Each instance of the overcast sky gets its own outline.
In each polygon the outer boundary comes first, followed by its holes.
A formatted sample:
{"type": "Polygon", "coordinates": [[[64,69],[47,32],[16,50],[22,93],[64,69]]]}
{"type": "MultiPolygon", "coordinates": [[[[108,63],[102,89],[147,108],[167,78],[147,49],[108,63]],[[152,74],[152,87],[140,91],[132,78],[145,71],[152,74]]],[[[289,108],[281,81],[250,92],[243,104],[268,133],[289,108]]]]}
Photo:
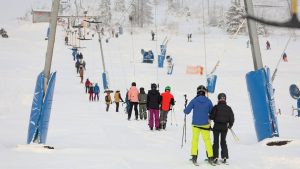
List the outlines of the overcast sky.
{"type": "Polygon", "coordinates": [[[0,0],[0,26],[9,20],[12,20],[18,17],[23,16],[27,12],[25,11],[30,11],[32,7],[41,7],[45,5],[43,4],[51,4],[52,0],[0,0]]]}

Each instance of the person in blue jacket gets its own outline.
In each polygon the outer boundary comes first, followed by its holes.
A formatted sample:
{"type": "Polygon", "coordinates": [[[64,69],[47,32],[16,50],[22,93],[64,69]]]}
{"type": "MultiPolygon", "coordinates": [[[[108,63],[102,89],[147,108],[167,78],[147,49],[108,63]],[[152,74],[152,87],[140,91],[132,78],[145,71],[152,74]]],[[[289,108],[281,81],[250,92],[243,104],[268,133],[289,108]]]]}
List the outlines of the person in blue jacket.
{"type": "Polygon", "coordinates": [[[211,111],[213,107],[213,105],[211,101],[206,95],[207,90],[205,86],[201,85],[197,88],[197,96],[193,99],[190,102],[184,110],[184,114],[189,114],[193,109],[192,124],[192,130],[193,134],[192,139],[192,151],[191,149],[192,162],[197,165],[198,147],[199,135],[202,134],[202,138],[205,144],[207,154],[208,158],[208,162],[212,165],[216,165],[213,162],[213,151],[210,136],[210,132],[211,126],[210,128],[209,114],[211,111]]]}
{"type": "Polygon", "coordinates": [[[98,102],[99,100],[99,95],[100,89],[97,83],[96,83],[94,87],[94,101],[96,101],[96,97],[98,102]]]}

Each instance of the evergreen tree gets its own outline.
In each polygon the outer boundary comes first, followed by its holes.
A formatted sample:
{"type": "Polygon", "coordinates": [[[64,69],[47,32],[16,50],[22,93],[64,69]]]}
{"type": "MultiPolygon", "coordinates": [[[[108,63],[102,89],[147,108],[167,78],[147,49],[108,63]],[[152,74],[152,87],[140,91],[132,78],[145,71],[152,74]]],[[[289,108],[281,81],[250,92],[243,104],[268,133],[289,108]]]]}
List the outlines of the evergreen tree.
{"type": "MultiPolygon", "coordinates": [[[[237,31],[239,27],[242,23],[244,19],[243,16],[244,14],[245,16],[245,9],[242,7],[241,7],[239,3],[234,3],[229,9],[226,13],[225,24],[225,30],[229,33],[233,34],[237,31]]],[[[246,24],[243,24],[239,31],[240,32],[245,32],[246,30],[246,24]]]]}
{"type": "Polygon", "coordinates": [[[125,7],[125,0],[115,0],[115,3],[114,10],[118,12],[124,12],[126,10],[125,7]]]}
{"type": "Polygon", "coordinates": [[[145,23],[146,24],[150,24],[154,23],[152,22],[153,20],[152,7],[150,3],[150,0],[140,0],[141,2],[140,9],[141,13],[140,17],[141,21],[140,22],[140,26],[143,27],[145,23]]]}
{"type": "Polygon", "coordinates": [[[110,26],[111,24],[112,17],[111,10],[111,1],[109,0],[102,0],[100,4],[99,3],[99,7],[98,9],[100,12],[99,20],[106,26],[110,26]]]}
{"type": "Polygon", "coordinates": [[[135,0],[132,6],[133,6],[129,19],[131,19],[132,24],[138,25],[138,26],[142,27],[146,24],[152,24],[153,19],[152,8],[150,2],[150,0],[135,0]]]}

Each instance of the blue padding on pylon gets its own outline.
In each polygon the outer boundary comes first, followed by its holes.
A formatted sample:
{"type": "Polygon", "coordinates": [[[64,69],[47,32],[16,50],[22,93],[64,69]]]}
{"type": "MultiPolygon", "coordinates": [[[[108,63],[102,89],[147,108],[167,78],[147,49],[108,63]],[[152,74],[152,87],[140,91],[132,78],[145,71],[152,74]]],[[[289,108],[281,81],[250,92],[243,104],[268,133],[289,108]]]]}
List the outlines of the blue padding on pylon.
{"type": "Polygon", "coordinates": [[[207,89],[209,93],[214,93],[216,85],[217,76],[215,75],[209,75],[207,78],[207,89]]]}
{"type": "Polygon", "coordinates": [[[42,111],[41,116],[41,121],[39,129],[40,133],[40,142],[41,144],[45,144],[47,139],[47,135],[49,123],[51,112],[53,97],[55,84],[56,76],[56,72],[55,72],[50,75],[50,78],[48,82],[48,86],[45,94],[42,111]]]}
{"type": "Polygon", "coordinates": [[[277,120],[275,116],[275,104],[274,99],[273,88],[271,83],[269,69],[267,68],[265,69],[263,68],[258,70],[250,72],[246,75],[247,86],[248,92],[250,99],[252,108],[252,112],[254,117],[255,128],[257,136],[258,142],[266,138],[270,138],[274,136],[279,136],[277,120]]]}
{"type": "Polygon", "coordinates": [[[39,122],[42,108],[43,101],[44,75],[43,73],[40,73],[37,78],[34,94],[33,99],[31,111],[29,123],[27,138],[27,144],[30,144],[33,140],[38,131],[39,122]]]}
{"type": "Polygon", "coordinates": [[[104,90],[108,89],[108,85],[107,76],[105,72],[103,73],[102,74],[103,86],[104,90]]]}
{"type": "Polygon", "coordinates": [[[300,99],[298,99],[297,102],[298,113],[298,117],[300,117],[300,99]]]}

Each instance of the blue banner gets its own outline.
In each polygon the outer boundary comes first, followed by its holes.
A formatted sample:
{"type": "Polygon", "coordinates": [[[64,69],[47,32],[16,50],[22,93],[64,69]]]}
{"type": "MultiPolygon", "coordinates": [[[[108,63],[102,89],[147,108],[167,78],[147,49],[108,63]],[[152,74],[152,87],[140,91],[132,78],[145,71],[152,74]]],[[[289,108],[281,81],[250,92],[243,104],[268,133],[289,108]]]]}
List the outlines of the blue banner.
{"type": "Polygon", "coordinates": [[[217,76],[215,75],[209,75],[207,78],[207,89],[209,93],[214,93],[216,84],[217,76]]]}
{"type": "Polygon", "coordinates": [[[279,136],[277,119],[275,115],[275,106],[273,88],[271,82],[270,74],[268,68],[264,69],[265,68],[247,73],[246,77],[248,93],[251,101],[252,111],[254,118],[255,127],[258,141],[260,141],[266,138],[270,138],[275,136],[279,136]]]}

